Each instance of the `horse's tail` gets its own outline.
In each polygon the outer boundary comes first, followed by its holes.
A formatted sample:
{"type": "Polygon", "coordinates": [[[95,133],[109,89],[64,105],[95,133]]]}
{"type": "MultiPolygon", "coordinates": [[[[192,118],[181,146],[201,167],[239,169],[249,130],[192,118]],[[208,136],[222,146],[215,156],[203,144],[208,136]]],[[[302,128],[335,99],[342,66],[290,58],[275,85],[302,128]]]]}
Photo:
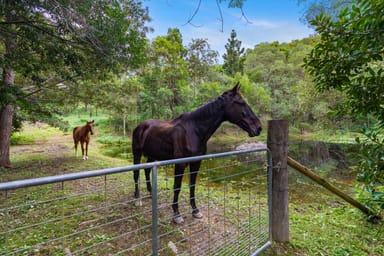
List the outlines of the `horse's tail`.
{"type": "Polygon", "coordinates": [[[146,127],[142,124],[144,123],[140,123],[134,130],[132,134],[132,152],[134,156],[134,164],[136,164],[140,163],[140,159],[142,154],[144,139],[144,138],[143,134],[146,129],[146,127]]]}
{"type": "Polygon", "coordinates": [[[76,128],[73,128],[73,138],[75,141],[75,133],[78,127],[74,127],[76,128]]]}

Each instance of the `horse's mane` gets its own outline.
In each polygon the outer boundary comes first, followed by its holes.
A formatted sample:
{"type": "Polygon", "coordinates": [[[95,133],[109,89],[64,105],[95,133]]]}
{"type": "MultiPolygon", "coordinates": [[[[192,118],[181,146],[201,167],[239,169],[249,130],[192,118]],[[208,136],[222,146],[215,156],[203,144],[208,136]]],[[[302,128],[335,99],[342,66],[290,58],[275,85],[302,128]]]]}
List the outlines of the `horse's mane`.
{"type": "Polygon", "coordinates": [[[223,104],[227,98],[225,93],[218,97],[218,98],[214,99],[207,103],[190,112],[183,113],[178,116],[171,121],[173,123],[177,122],[179,120],[187,118],[196,119],[203,119],[219,112],[224,104],[223,104]]]}
{"type": "Polygon", "coordinates": [[[223,104],[225,100],[223,95],[221,95],[221,96],[201,106],[195,110],[191,112],[190,113],[191,117],[194,118],[204,118],[213,114],[218,113],[224,104],[223,104]]]}

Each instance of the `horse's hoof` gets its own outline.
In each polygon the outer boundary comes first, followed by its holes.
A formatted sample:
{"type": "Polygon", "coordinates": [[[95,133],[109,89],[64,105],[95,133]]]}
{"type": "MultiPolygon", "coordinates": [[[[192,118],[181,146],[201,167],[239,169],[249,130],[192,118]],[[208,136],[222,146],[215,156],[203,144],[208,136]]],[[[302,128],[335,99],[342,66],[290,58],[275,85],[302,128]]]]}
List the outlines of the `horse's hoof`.
{"type": "Polygon", "coordinates": [[[203,218],[203,216],[200,211],[195,211],[197,212],[192,212],[192,216],[195,218],[199,219],[203,218]]]}
{"type": "Polygon", "coordinates": [[[139,198],[138,200],[135,200],[135,206],[137,207],[141,207],[142,206],[142,202],[139,198]]]}
{"type": "Polygon", "coordinates": [[[87,157],[86,155],[85,160],[88,160],[88,156],[87,157]]]}
{"type": "Polygon", "coordinates": [[[179,214],[173,217],[173,221],[177,224],[182,224],[184,221],[183,217],[179,214]]]}

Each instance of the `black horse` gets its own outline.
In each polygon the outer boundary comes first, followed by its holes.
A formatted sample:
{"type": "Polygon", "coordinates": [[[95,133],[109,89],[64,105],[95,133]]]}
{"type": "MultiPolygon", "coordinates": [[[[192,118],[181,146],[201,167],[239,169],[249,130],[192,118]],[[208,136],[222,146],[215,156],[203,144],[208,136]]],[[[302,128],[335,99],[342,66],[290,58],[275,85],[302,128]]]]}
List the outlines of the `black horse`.
{"type": "MultiPolygon", "coordinates": [[[[242,129],[247,132],[250,137],[258,136],[262,129],[261,123],[249,106],[242,97],[239,91],[240,87],[239,82],[231,89],[224,92],[221,96],[191,112],[184,113],[169,122],[151,119],[142,122],[133,130],[132,146],[132,150],[134,158],[134,164],[139,164],[142,155],[147,156],[147,162],[152,162],[158,160],[164,160],[203,155],[207,152],[207,142],[223,121],[228,121],[239,126],[242,129]]],[[[188,164],[176,164],[174,172],[174,195],[172,207],[174,214],[173,220],[178,224],[184,221],[179,212],[178,201],[184,171],[188,164]]],[[[190,201],[193,217],[198,218],[204,217],[196,206],[195,199],[195,186],[197,174],[200,167],[201,161],[189,163],[190,169],[190,201]]],[[[134,173],[136,205],[141,205],[139,186],[139,170],[135,170],[134,173]]],[[[145,169],[147,189],[151,193],[150,173],[151,168],[145,169]]]]}

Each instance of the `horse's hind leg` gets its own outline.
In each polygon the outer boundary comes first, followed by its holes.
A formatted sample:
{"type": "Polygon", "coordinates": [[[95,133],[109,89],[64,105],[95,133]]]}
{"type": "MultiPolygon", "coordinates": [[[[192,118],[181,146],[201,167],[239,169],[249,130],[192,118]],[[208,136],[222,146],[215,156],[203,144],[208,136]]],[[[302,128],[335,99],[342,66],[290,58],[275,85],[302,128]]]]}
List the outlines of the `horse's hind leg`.
{"type": "Polygon", "coordinates": [[[173,221],[177,224],[180,224],[184,222],[184,220],[179,211],[178,204],[178,200],[182,183],[183,173],[184,175],[184,170],[186,166],[186,164],[177,164],[176,166],[175,164],[175,169],[174,176],[175,174],[174,181],[174,195],[173,202],[172,206],[174,213],[173,221]]]}
{"type": "Polygon", "coordinates": [[[192,213],[193,217],[198,218],[202,218],[203,216],[200,212],[198,208],[196,206],[195,197],[195,193],[196,181],[197,175],[200,167],[201,161],[197,162],[190,163],[190,202],[192,209],[192,213]]]}
{"type": "MultiPolygon", "coordinates": [[[[133,174],[135,186],[134,198],[136,199],[135,202],[135,206],[141,206],[142,204],[142,202],[140,198],[139,181],[140,170],[138,169],[133,171],[133,174]]],[[[139,164],[140,162],[141,156],[141,152],[133,152],[134,158],[134,164],[139,164]]]]}
{"type": "Polygon", "coordinates": [[[78,155],[78,150],[77,152],[78,146],[78,141],[75,141],[74,143],[75,153],[75,157],[79,156],[78,155]]]}
{"type": "MultiPolygon", "coordinates": [[[[145,171],[146,182],[147,190],[150,194],[152,190],[151,184],[150,177],[151,168],[146,168],[145,171]]],[[[148,158],[147,161],[147,163],[153,162],[155,160],[148,158]]]]}
{"type": "Polygon", "coordinates": [[[142,206],[142,202],[140,197],[139,182],[139,178],[140,170],[138,169],[139,170],[134,170],[133,173],[134,178],[135,186],[134,198],[136,199],[135,202],[135,206],[142,206]]]}

